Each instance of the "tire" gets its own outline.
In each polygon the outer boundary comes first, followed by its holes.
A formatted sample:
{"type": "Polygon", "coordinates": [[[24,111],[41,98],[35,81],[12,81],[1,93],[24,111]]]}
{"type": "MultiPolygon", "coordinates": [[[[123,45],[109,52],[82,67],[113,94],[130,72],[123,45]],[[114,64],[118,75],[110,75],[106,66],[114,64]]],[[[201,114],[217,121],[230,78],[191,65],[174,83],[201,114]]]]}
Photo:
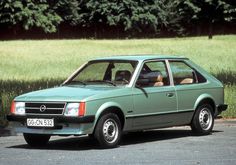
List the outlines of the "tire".
{"type": "Polygon", "coordinates": [[[117,147],[118,143],[119,144],[121,137],[121,124],[119,119],[117,115],[113,113],[108,113],[104,115],[99,119],[95,129],[94,135],[97,140],[102,148],[112,148],[117,147]]]}
{"type": "Polygon", "coordinates": [[[193,132],[199,135],[205,135],[210,134],[213,128],[214,124],[213,109],[211,105],[207,104],[202,104],[204,105],[201,105],[197,108],[191,123],[191,128],[193,132]]]}
{"type": "Polygon", "coordinates": [[[88,138],[92,140],[96,138],[95,137],[94,134],[88,134],[88,138]]]}
{"type": "Polygon", "coordinates": [[[49,135],[33,134],[24,133],[23,135],[25,140],[29,146],[30,145],[32,147],[38,147],[45,146],[48,142],[51,136],[49,135]]]}

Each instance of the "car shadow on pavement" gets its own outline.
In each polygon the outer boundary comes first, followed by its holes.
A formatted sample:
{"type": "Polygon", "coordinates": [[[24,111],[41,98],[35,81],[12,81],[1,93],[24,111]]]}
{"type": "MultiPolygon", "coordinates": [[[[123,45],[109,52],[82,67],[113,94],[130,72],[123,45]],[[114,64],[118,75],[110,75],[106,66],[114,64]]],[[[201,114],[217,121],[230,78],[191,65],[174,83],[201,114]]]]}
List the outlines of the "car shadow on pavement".
{"type": "MultiPolygon", "coordinates": [[[[142,132],[132,132],[127,134],[123,136],[122,140],[121,145],[130,145],[134,144],[150,142],[157,141],[167,140],[181,138],[195,136],[200,136],[190,131],[192,130],[181,130],[169,129],[167,130],[153,130],[142,132]]],[[[222,131],[218,131],[214,130],[213,132],[212,130],[212,134],[217,133],[222,131]]],[[[206,135],[208,136],[212,135],[210,134],[211,135],[206,135]]]]}
{"type": "MultiPolygon", "coordinates": [[[[86,150],[95,149],[99,149],[99,146],[94,139],[91,138],[86,136],[78,137],[68,136],[70,137],[64,137],[60,138],[60,136],[58,139],[54,139],[50,140],[48,144],[46,146],[38,147],[31,147],[25,143],[26,144],[21,145],[17,145],[8,147],[9,148],[16,148],[25,149],[29,149],[52,150],[86,150]]],[[[23,139],[23,136],[22,137],[23,139]]]]}
{"type": "MultiPolygon", "coordinates": [[[[153,130],[141,132],[135,132],[127,133],[123,135],[120,144],[121,148],[123,146],[139,144],[150,142],[174,139],[187,137],[196,136],[191,130],[173,130],[170,129],[166,130],[153,130]]],[[[83,150],[96,150],[101,149],[95,139],[94,139],[90,137],[85,136],[81,137],[71,137],[59,139],[51,139],[47,146],[41,147],[33,148],[27,145],[27,144],[11,146],[7,147],[8,148],[30,149],[51,150],[78,150],[76,151],[83,150]]],[[[213,134],[217,133],[223,131],[213,131],[213,134]]],[[[212,135],[207,135],[210,136],[212,135]]]]}

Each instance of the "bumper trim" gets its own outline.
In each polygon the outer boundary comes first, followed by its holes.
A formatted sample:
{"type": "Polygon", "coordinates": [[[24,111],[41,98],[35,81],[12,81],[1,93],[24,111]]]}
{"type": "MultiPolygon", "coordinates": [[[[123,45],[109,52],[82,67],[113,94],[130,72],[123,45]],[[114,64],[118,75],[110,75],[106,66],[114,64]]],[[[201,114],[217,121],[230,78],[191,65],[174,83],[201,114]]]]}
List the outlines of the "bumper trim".
{"type": "Polygon", "coordinates": [[[27,118],[44,118],[46,119],[51,118],[55,118],[53,119],[57,122],[55,123],[90,123],[94,122],[95,118],[95,117],[96,116],[92,115],[81,117],[73,117],[57,116],[49,116],[51,115],[45,116],[40,116],[36,115],[38,116],[32,115],[23,116],[17,115],[8,115],[6,116],[8,121],[13,121],[18,122],[25,123],[27,118]]]}

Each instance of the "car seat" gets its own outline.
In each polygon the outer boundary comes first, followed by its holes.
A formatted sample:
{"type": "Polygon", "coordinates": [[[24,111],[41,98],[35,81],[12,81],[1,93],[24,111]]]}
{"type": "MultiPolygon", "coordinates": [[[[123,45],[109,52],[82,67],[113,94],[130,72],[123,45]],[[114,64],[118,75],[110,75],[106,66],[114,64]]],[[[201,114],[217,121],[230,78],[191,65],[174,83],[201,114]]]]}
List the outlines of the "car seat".
{"type": "Polygon", "coordinates": [[[118,70],[115,75],[115,81],[120,81],[124,82],[129,83],[130,77],[131,79],[131,72],[127,70],[118,70]]]}

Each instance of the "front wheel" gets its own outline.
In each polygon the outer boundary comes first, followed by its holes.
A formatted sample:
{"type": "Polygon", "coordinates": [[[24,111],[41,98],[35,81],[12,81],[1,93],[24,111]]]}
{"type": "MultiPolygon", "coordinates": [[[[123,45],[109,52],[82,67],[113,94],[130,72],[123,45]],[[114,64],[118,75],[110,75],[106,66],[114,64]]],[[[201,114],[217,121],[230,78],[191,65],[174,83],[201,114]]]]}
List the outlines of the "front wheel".
{"type": "Polygon", "coordinates": [[[27,143],[29,145],[33,147],[38,147],[45,146],[48,142],[51,136],[49,135],[36,134],[32,134],[24,133],[23,135],[25,140],[27,143]]]}
{"type": "Polygon", "coordinates": [[[112,148],[116,147],[119,143],[121,136],[121,124],[119,119],[117,115],[112,113],[108,113],[108,114],[103,115],[99,120],[95,129],[95,134],[94,134],[100,145],[104,148],[112,148]]]}
{"type": "Polygon", "coordinates": [[[202,104],[204,105],[199,106],[196,110],[195,114],[192,120],[191,127],[193,132],[201,135],[205,135],[211,133],[212,130],[214,125],[213,109],[211,105],[207,104],[202,104]]]}

